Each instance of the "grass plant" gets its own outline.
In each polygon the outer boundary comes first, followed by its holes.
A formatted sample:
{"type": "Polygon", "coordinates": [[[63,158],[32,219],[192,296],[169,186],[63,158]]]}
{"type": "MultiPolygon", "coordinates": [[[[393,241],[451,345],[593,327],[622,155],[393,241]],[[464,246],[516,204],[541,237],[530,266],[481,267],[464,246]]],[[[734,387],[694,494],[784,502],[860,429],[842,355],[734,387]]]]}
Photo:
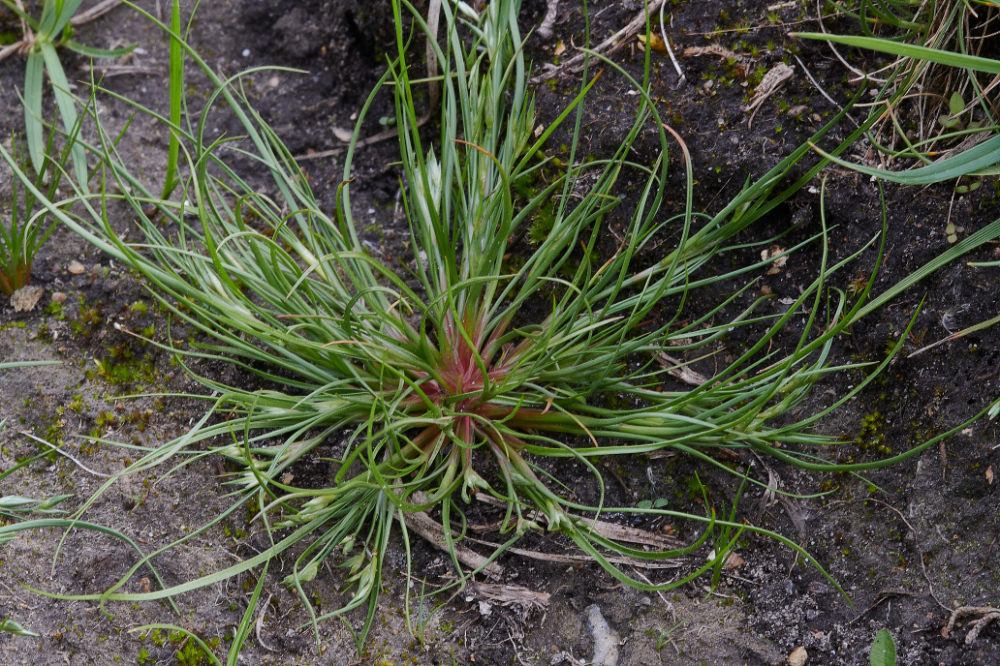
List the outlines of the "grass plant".
{"type": "MultiPolygon", "coordinates": [[[[823,246],[817,271],[791,306],[766,312],[767,298],[748,298],[749,282],[707,312],[691,314],[685,306],[694,290],[745,281],[776,257],[715,275],[705,265],[739,246],[735,237],[810,181],[826,160],[792,178],[810,146],[802,146],[713,215],[694,212],[692,167],[681,139],[662,123],[648,95],[649,53],[642,82],[603,58],[604,76],[616,75],[639,93],[635,121],[615,154],[590,162],[578,158],[586,98],[596,79],[587,67],[575,99],[539,136],[518,23],[518,0],[493,0],[478,14],[463,3],[442,2],[445,48],[432,41],[441,69],[440,133],[430,147],[418,131],[418,105],[408,57],[412,37],[429,31],[407,0],[395,2],[398,53],[362,109],[346,158],[334,216],[324,214],[290,152],[240,93],[240,75],[223,81],[174,30],[159,24],[216,86],[199,112],[179,124],[138,106],[175,132],[189,168],[181,202],[156,197],[130,170],[98,115],[92,113],[105,180],[99,194],[80,189],[75,210],[47,204],[52,214],[108,254],[141,272],[164,308],[201,335],[200,342],[162,346],[182,360],[222,360],[258,377],[262,388],[229,385],[194,374],[213,395],[205,415],[184,435],[155,450],[125,445],[142,453],[126,474],[222,454],[245,470],[232,478],[233,505],[213,521],[145,557],[103,595],[48,595],[68,599],[133,602],[167,598],[222,581],[294,548],[294,564],[283,582],[298,591],[313,622],[358,610],[365,619],[355,637],[361,647],[374,618],[390,536],[397,528],[409,553],[408,513],[437,511],[462,584],[467,577],[454,554],[466,526],[463,508],[476,492],[491,495],[507,507],[501,530],[507,540],[488,562],[528,532],[546,529],[563,535],[620,581],[643,590],[664,590],[709,573],[716,582],[729,551],[744,532],[764,533],[806,556],[800,547],[780,535],[737,521],[736,502],[694,515],[654,505],[607,507],[597,460],[672,449],[730,472],[711,452],[721,447],[751,449],[811,469],[854,471],[903,459],[949,435],[950,431],[888,461],[835,466],[818,457],[815,449],[839,441],[813,432],[815,423],[863,389],[871,377],[815,415],[787,418],[819,379],[842,368],[830,364],[835,339],[858,316],[874,281],[873,274],[853,305],[826,280],[840,265],[828,260],[825,232],[810,240],[823,246]],[[394,96],[411,252],[404,265],[385,265],[363,244],[351,206],[352,155],[364,120],[378,94],[388,87],[394,96]],[[159,554],[214,527],[249,503],[274,545],[237,565],[172,587],[139,594],[118,591],[139,569],[159,554]],[[765,331],[708,382],[689,391],[667,386],[656,358],[665,349],[710,351],[735,328],[754,325],[765,331]],[[668,517],[691,526],[689,545],[672,552],[649,552],[603,537],[585,520],[609,512],[668,517]],[[644,562],[683,556],[704,547],[715,552],[677,580],[659,586],[637,579],[610,561],[609,554],[644,562]],[[316,616],[305,590],[328,558],[339,563],[354,594],[345,606],[316,616]],[[325,487],[299,487],[286,479],[294,464],[337,442],[335,482],[325,487]],[[686,206],[671,216],[660,209],[666,193],[670,134],[677,140],[687,181],[686,206]],[[247,138],[205,141],[204,129],[222,101],[242,124],[247,138]],[[512,245],[537,209],[554,199],[552,227],[533,249],[512,245]],[[558,477],[566,462],[582,466],[592,477],[596,503],[581,503],[558,477]],[[560,166],[544,155],[544,144],[562,124],[572,128],[568,160],[560,166]],[[227,158],[235,153],[271,177],[276,196],[265,196],[227,158]],[[133,214],[141,240],[126,241],[111,223],[113,209],[133,214]],[[648,164],[637,161],[641,135],[652,129],[658,146],[648,164]],[[544,176],[542,188],[525,202],[514,200],[516,185],[544,176]],[[623,409],[604,406],[607,396],[621,397],[623,409]],[[604,242],[611,226],[621,240],[604,242]],[[669,237],[668,251],[653,249],[669,237]]],[[[812,138],[820,141],[842,112],[812,138]]]]}
{"type": "MultiPolygon", "coordinates": [[[[865,34],[848,36],[819,33],[799,33],[798,38],[818,39],[897,56],[868,118],[873,125],[867,136],[883,157],[883,168],[897,158],[912,166],[898,171],[850,162],[816,150],[840,165],[880,179],[906,185],[924,185],[954,181],[956,194],[968,194],[981,184],[978,180],[968,184],[960,184],[968,179],[1000,173],[1000,140],[994,96],[989,95],[1000,80],[1000,60],[981,55],[993,31],[989,27],[1000,17],[997,6],[991,3],[946,2],[926,3],[863,0],[856,14],[839,5],[840,10],[858,19],[865,34]],[[887,126],[903,147],[895,150],[880,138],[887,126]],[[876,25],[895,28],[898,34],[892,37],[879,36],[871,29],[876,25]],[[906,127],[907,116],[919,119],[919,131],[911,142],[916,126],[906,127]]],[[[960,240],[950,217],[944,231],[952,247],[869,302],[858,314],[868,314],[945,265],[1000,236],[1000,219],[960,240]]],[[[1000,315],[980,322],[917,350],[916,354],[999,323],[1000,315]]],[[[1000,399],[990,406],[988,416],[994,419],[1000,412],[1000,399]]],[[[969,262],[975,266],[997,266],[1000,262],[969,262]]]]}
{"type": "Polygon", "coordinates": [[[991,93],[998,84],[995,77],[1000,71],[1000,62],[984,56],[992,52],[993,26],[1000,14],[994,3],[950,0],[929,3],[912,0],[861,0],[853,10],[837,2],[832,3],[841,14],[857,19],[862,34],[849,36],[820,33],[800,33],[796,36],[886,53],[898,57],[895,61],[875,72],[865,73],[868,82],[882,86],[870,107],[869,118],[876,120],[866,136],[878,153],[882,168],[905,173],[966,152],[993,134],[998,126],[998,111],[991,93]]]}
{"type": "Polygon", "coordinates": [[[53,88],[66,136],[71,140],[74,171],[81,189],[86,190],[88,172],[84,147],[71,139],[77,132],[78,117],[76,101],[72,93],[56,49],[62,47],[91,58],[118,58],[130,52],[135,45],[112,50],[96,48],[82,44],[72,39],[74,31],[71,22],[83,0],[44,0],[40,17],[36,19],[27,14],[20,3],[13,0],[0,0],[6,6],[21,18],[24,28],[24,35],[17,49],[5,49],[5,56],[15,52],[22,52],[27,58],[23,98],[25,110],[25,123],[28,151],[32,165],[37,172],[42,171],[45,154],[44,125],[42,108],[44,79],[48,76],[53,88]]]}
{"type": "MultiPolygon", "coordinates": [[[[33,183],[33,188],[26,188],[23,197],[19,197],[19,180],[12,179],[9,222],[0,222],[0,292],[8,296],[30,283],[32,264],[38,251],[58,225],[58,220],[49,217],[43,208],[36,213],[35,206],[38,201],[34,192],[44,190],[44,196],[50,200],[56,199],[62,174],[62,168],[54,163],[48,156],[52,148],[51,136],[42,166],[33,183]],[[47,218],[52,220],[45,224],[47,218]]],[[[11,152],[23,173],[29,172],[30,164],[16,135],[11,141],[11,152]]]]}

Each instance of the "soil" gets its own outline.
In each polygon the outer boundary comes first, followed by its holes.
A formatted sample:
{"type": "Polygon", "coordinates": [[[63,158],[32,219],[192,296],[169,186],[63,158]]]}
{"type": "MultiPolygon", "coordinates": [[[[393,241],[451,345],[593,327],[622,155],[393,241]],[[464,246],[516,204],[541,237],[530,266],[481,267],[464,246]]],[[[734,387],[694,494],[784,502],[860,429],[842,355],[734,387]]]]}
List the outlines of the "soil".
{"type": "MultiPolygon", "coordinates": [[[[451,562],[423,541],[413,541],[413,579],[406,580],[403,544],[395,539],[374,630],[360,658],[346,624],[333,619],[319,625],[318,646],[298,597],[280,584],[290,560],[274,561],[266,577],[258,623],[239,661],[244,664],[430,664],[587,663],[595,653],[586,618],[595,604],[618,640],[618,664],[779,664],[802,645],[812,664],[866,664],[875,632],[886,627],[897,642],[900,664],[1000,664],[1000,626],[990,625],[969,645],[965,640],[975,616],[944,632],[952,608],[1000,605],[1000,575],[991,556],[1000,531],[992,466],[1000,440],[995,424],[984,419],[905,462],[858,476],[810,473],[768,460],[773,482],[796,497],[775,500],[756,489],[743,493],[737,516],[796,540],[844,587],[845,598],[808,563],[773,541],[749,536],[738,543],[743,565],[728,571],[713,591],[705,580],[660,595],[631,590],[593,564],[559,564],[504,555],[504,582],[552,595],[544,610],[491,604],[476,589],[404,604],[404,596],[452,581],[451,562]]],[[[207,408],[202,389],[157,347],[140,343],[119,329],[149,330],[154,340],[167,340],[166,321],[138,279],[68,231],[59,229],[35,259],[33,282],[46,290],[38,308],[23,313],[0,301],[0,361],[57,360],[62,364],[0,374],[0,467],[7,470],[43,449],[22,432],[62,445],[74,459],[48,454],[0,480],[0,493],[33,497],[73,494],[60,508],[74,509],[137,456],[133,450],[79,439],[89,434],[140,447],[168,441],[190,427],[207,408]]],[[[739,70],[713,54],[680,59],[688,82],[681,86],[668,58],[654,52],[652,88],[662,118],[679,132],[693,156],[695,209],[716,213],[750,177],[755,179],[810,137],[837,109],[803,74],[796,55],[831,98],[844,105],[857,90],[823,43],[792,40],[787,30],[815,28],[813,3],[781,3],[775,24],[764,0],[678,1],[667,6],[675,48],[719,44],[742,55],[739,70]],[[796,75],[763,104],[750,125],[744,106],[761,74],[786,59],[796,75]]],[[[257,581],[247,574],[177,598],[178,615],[166,603],[109,604],[105,615],[97,604],[53,597],[105,591],[139,559],[122,541],[91,530],[21,532],[0,548],[0,611],[40,637],[0,636],[3,664],[201,664],[209,661],[177,633],[135,630],[151,622],[180,625],[212,643],[222,659],[257,581]]],[[[838,460],[872,460],[912,448],[974,416],[994,398],[1000,359],[997,330],[988,329],[907,358],[922,345],[997,314],[1000,273],[962,262],[941,269],[857,325],[832,350],[833,364],[878,363],[898,344],[904,350],[876,381],[818,425],[819,431],[841,437],[838,460]]],[[[297,156],[342,147],[333,128],[349,128],[396,46],[389,0],[217,0],[200,6],[190,42],[215,69],[229,76],[258,65],[297,69],[253,72],[244,81],[257,109],[297,156]]],[[[123,478],[88,508],[84,520],[119,530],[146,552],[172,542],[227,510],[224,463],[206,456],[179,469],[123,478]]],[[[1000,216],[1000,183],[989,177],[976,192],[955,196],[950,185],[913,189],[885,186],[888,235],[875,290],[884,290],[950,247],[944,230],[950,215],[962,239],[1000,216]]],[[[699,481],[713,505],[732,504],[739,484],[730,476],[680,456],[626,461],[606,476],[610,505],[665,497],[675,509],[703,510],[699,481]]],[[[389,262],[405,252],[406,222],[397,212],[401,185],[394,140],[359,148],[352,173],[352,202],[371,253],[389,262]]],[[[105,87],[165,114],[167,43],[160,31],[130,10],[120,9],[77,30],[77,40],[100,48],[133,41],[140,46],[131,62],[143,71],[107,77],[105,87]]],[[[154,558],[153,565],[167,586],[210,574],[267,548],[265,532],[238,511],[216,528],[154,558]]],[[[882,208],[876,183],[844,169],[827,168],[824,205],[831,259],[841,260],[861,250],[882,227],[882,208]]],[[[609,157],[630,127],[638,101],[627,81],[606,68],[589,97],[582,152],[609,157]]],[[[802,242],[820,230],[820,184],[817,179],[737,241],[761,242],[797,225],[780,244],[802,242]]],[[[753,294],[772,292],[771,313],[817,274],[822,245],[817,241],[792,254],[781,272],[749,274],[753,294]]],[[[167,133],[140,117],[121,148],[147,182],[163,182],[167,133]]],[[[563,0],[552,40],[532,39],[527,53],[537,72],[582,41],[583,3],[563,0]]],[[[0,62],[0,124],[5,135],[22,130],[23,60],[0,62]]],[[[534,85],[539,122],[548,125],[574,96],[578,78],[565,75],[534,85]]],[[[595,42],[628,24],[642,6],[631,0],[588,3],[595,42]]],[[[863,380],[867,370],[856,366],[821,380],[795,419],[820,410],[863,380]]],[[[344,165],[337,156],[302,162],[322,208],[331,210],[344,165]]],[[[341,571],[328,566],[308,586],[313,604],[327,611],[346,601],[341,571]]],[[[841,290],[876,266],[871,247],[830,279],[841,290]]],[[[671,187],[664,214],[682,209],[685,185],[680,153],[672,145],[671,187]]],[[[192,370],[230,384],[248,381],[225,363],[201,361],[192,370]]],[[[705,548],[670,569],[644,572],[656,583],[695,569],[709,553],[705,548]]],[[[641,76],[643,54],[634,41],[610,57],[634,76],[641,76]]],[[[130,112],[122,102],[101,94],[99,107],[111,126],[123,126],[130,112]]],[[[362,136],[383,131],[377,119],[393,115],[392,100],[377,97],[362,136]]],[[[763,329],[736,330],[718,353],[721,364],[763,329]]],[[[760,247],[721,253],[717,270],[752,262],[760,247]]],[[[522,28],[537,26],[546,10],[543,0],[523,0],[522,28]]],[[[707,308],[742,285],[732,282],[699,295],[692,308],[707,308]]],[[[70,81],[88,79],[84,57],[61,53],[70,81]]],[[[531,537],[521,547],[549,552],[572,552],[558,539],[531,537]]],[[[301,474],[320,484],[330,475],[320,452],[301,474]]],[[[651,133],[637,144],[635,159],[652,163],[659,148],[651,133]]],[[[593,482],[567,464],[562,477],[586,494],[593,482]]],[[[223,114],[214,114],[209,139],[238,130],[223,114]]],[[[0,9],[0,37],[20,34],[11,13],[0,9]]],[[[141,569],[124,587],[134,593],[150,584],[151,570],[141,569]]],[[[822,143],[833,147],[854,128],[844,120],[822,143]]],[[[848,152],[855,161],[871,157],[863,140],[848,152]]],[[[988,244],[967,258],[991,261],[995,245],[988,244]]],[[[0,199],[7,200],[11,174],[0,170],[0,199]]],[[[874,70],[872,58],[854,52],[854,65],[874,70]]],[[[145,0],[138,5],[151,12],[170,3],[145,0]]],[[[547,145],[556,152],[569,138],[556,134],[547,145]]],[[[710,377],[714,359],[693,366],[710,377]]],[[[827,21],[827,29],[852,30],[852,25],[827,21]]],[[[767,483],[768,475],[756,464],[750,472],[767,483]]],[[[678,536],[688,541],[692,529],[677,525],[678,536]]],[[[205,85],[189,66],[191,87],[205,85]]],[[[633,526],[665,530],[663,524],[638,522],[633,526]]],[[[795,344],[792,329],[778,344],[795,344]]]]}

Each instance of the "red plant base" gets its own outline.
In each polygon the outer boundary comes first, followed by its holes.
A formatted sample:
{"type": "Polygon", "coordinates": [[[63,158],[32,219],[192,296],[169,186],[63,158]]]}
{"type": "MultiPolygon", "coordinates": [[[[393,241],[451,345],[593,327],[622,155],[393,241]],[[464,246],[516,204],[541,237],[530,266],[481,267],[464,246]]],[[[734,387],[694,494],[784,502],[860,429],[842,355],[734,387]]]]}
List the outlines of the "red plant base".
{"type": "Polygon", "coordinates": [[[15,266],[11,276],[0,271],[0,290],[9,297],[15,292],[30,283],[31,261],[26,264],[19,264],[15,266]]]}

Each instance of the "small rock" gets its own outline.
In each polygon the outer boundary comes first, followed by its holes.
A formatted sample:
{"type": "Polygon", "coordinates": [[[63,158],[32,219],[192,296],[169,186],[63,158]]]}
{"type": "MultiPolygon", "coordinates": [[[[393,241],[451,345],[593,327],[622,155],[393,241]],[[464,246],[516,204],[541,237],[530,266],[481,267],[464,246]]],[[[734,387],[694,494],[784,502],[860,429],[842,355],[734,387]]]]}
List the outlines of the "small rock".
{"type": "Polygon", "coordinates": [[[41,297],[44,291],[42,287],[33,285],[28,285],[14,292],[10,298],[10,303],[16,312],[27,311],[33,310],[41,297]]]}
{"type": "Polygon", "coordinates": [[[335,137],[342,142],[347,143],[351,141],[353,137],[353,131],[351,130],[335,126],[331,129],[335,137]]]}
{"type": "Polygon", "coordinates": [[[800,647],[795,648],[789,656],[787,662],[789,666],[804,666],[807,662],[808,658],[808,654],[804,647],[800,646],[800,647]]]}
{"type": "Polygon", "coordinates": [[[51,296],[51,301],[59,303],[65,302],[67,299],[67,295],[63,292],[54,292],[51,296]]]}
{"type": "Polygon", "coordinates": [[[75,260],[70,263],[68,267],[68,271],[72,274],[76,275],[81,274],[85,271],[84,265],[78,261],[75,260]]]}
{"type": "Polygon", "coordinates": [[[792,107],[788,109],[787,114],[790,117],[796,118],[802,115],[809,108],[805,105],[798,105],[792,107]]]}
{"type": "Polygon", "coordinates": [[[277,88],[280,84],[281,80],[277,75],[271,77],[268,81],[268,85],[272,88],[277,88]]]}
{"type": "Polygon", "coordinates": [[[492,605],[485,601],[479,601],[479,611],[482,616],[490,616],[492,613],[492,605]]]}
{"type": "Polygon", "coordinates": [[[620,641],[617,633],[613,632],[604,618],[599,606],[595,604],[585,608],[585,624],[587,631],[594,639],[594,653],[590,663],[594,666],[616,666],[619,658],[618,646],[620,641]]]}

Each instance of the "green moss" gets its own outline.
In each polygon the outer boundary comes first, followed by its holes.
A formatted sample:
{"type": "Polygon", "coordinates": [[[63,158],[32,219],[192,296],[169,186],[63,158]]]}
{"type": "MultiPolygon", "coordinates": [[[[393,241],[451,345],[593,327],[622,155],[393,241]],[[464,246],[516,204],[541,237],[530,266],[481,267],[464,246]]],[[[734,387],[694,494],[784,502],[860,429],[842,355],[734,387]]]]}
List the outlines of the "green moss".
{"type": "MultiPolygon", "coordinates": [[[[214,662],[202,647],[187,634],[183,632],[170,632],[165,635],[157,628],[151,634],[139,636],[141,641],[148,637],[155,645],[162,647],[169,642],[175,648],[176,665],[181,666],[201,666],[214,662]]],[[[152,659],[144,647],[138,655],[138,664],[144,664],[152,659]]],[[[206,641],[207,645],[214,650],[221,643],[217,637],[206,641]]]]}
{"type": "Polygon", "coordinates": [[[77,336],[90,337],[103,322],[102,309],[100,305],[96,304],[90,308],[81,303],[81,307],[76,316],[70,323],[70,328],[76,338],[77,336]]]}
{"type": "Polygon", "coordinates": [[[141,359],[135,358],[130,350],[120,347],[116,347],[109,350],[109,358],[103,360],[93,359],[98,369],[98,375],[112,386],[135,385],[141,390],[143,386],[154,383],[157,377],[155,366],[148,354],[141,359]]]}
{"type": "Polygon", "coordinates": [[[65,319],[63,304],[62,302],[54,301],[50,301],[46,306],[43,311],[46,315],[54,316],[56,319],[61,320],[65,319]]]}
{"type": "Polygon", "coordinates": [[[886,436],[886,424],[885,417],[877,410],[863,417],[860,431],[855,441],[860,448],[864,451],[874,448],[878,451],[884,454],[891,454],[892,449],[885,444],[886,436]]]}

